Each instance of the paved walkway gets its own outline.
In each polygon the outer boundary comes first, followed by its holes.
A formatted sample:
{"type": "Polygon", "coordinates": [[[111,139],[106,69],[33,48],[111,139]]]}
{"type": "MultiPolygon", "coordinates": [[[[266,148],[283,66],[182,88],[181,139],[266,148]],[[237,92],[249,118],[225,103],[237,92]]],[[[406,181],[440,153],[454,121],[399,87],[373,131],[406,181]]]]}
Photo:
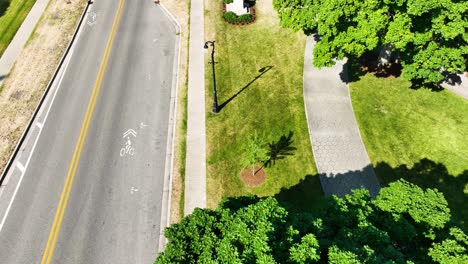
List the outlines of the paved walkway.
{"type": "Polygon", "coordinates": [[[313,37],[309,37],[306,43],[304,69],[304,97],[310,137],[321,184],[325,195],[329,196],[333,194],[340,196],[350,193],[353,188],[367,188],[373,196],[378,194],[380,186],[368,157],[365,147],[362,141],[357,123],[354,116],[347,84],[341,80],[340,73],[342,72],[344,61],[338,61],[334,67],[318,69],[312,66],[312,53],[315,42],[313,37]]]}
{"type": "Polygon", "coordinates": [[[460,78],[460,83],[459,83],[452,85],[451,85],[447,83],[443,83],[442,86],[447,89],[465,98],[466,99],[468,99],[468,77],[467,77],[462,74],[458,74],[458,75],[460,78]]]}
{"type": "Polygon", "coordinates": [[[187,142],[186,157],[185,180],[185,191],[184,214],[187,215],[193,212],[196,207],[202,208],[206,208],[206,143],[205,120],[205,104],[204,53],[204,13],[203,0],[191,0],[190,19],[189,61],[188,84],[188,106],[187,111],[188,115],[187,124],[187,142]]]}
{"type": "Polygon", "coordinates": [[[25,19],[15,35],[13,39],[5,51],[0,59],[0,85],[2,84],[5,78],[9,73],[19,55],[34,29],[37,23],[45,9],[49,1],[50,0],[36,0],[36,2],[25,19]]]}

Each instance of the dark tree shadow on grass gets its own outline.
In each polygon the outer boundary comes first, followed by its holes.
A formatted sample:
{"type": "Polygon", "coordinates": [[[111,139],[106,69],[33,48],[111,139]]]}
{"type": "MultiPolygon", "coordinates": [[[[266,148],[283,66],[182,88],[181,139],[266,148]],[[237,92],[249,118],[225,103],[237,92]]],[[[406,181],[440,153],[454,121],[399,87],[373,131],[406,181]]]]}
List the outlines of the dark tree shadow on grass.
{"type": "Polygon", "coordinates": [[[359,58],[352,57],[348,58],[347,62],[343,66],[343,68],[340,74],[340,77],[343,82],[347,83],[359,81],[364,74],[370,73],[379,78],[399,77],[402,72],[402,65],[398,63],[392,63],[386,66],[379,66],[377,62],[378,56],[371,52],[365,54],[359,58]]]}
{"type": "Polygon", "coordinates": [[[292,138],[294,134],[291,130],[288,135],[282,135],[278,141],[274,141],[268,144],[268,153],[267,155],[271,158],[265,162],[264,166],[266,167],[270,167],[275,164],[277,160],[281,160],[287,157],[288,156],[293,156],[294,152],[297,148],[293,146],[292,147],[293,142],[292,138]]]}
{"type": "Polygon", "coordinates": [[[426,159],[422,159],[411,167],[404,165],[393,168],[386,163],[379,163],[375,166],[375,170],[381,182],[382,187],[386,186],[390,183],[402,178],[409,182],[417,185],[422,188],[435,188],[442,192],[447,201],[455,222],[466,229],[468,225],[468,210],[466,210],[468,202],[468,193],[464,193],[468,190],[468,169],[459,175],[452,175],[449,173],[444,165],[425,158],[426,159]]]}
{"type": "Polygon", "coordinates": [[[347,62],[343,65],[342,71],[340,73],[340,79],[345,83],[347,83],[356,82],[360,80],[362,76],[363,76],[367,73],[361,68],[361,66],[358,60],[354,58],[348,58],[347,62]]]}
{"type": "Polygon", "coordinates": [[[0,17],[2,17],[4,15],[10,4],[10,0],[0,0],[0,17]]]}
{"type": "Polygon", "coordinates": [[[445,71],[441,73],[443,77],[443,80],[438,83],[427,83],[424,79],[420,79],[414,80],[412,82],[411,89],[417,90],[418,89],[424,88],[429,89],[434,92],[440,92],[446,89],[441,84],[445,83],[452,86],[459,85],[462,83],[461,78],[458,74],[445,71]]]}
{"type": "Polygon", "coordinates": [[[275,66],[266,66],[262,68],[259,71],[260,74],[258,75],[243,87],[234,94],[229,98],[218,106],[219,111],[220,111],[228,104],[239,95],[244,91],[252,84],[263,75],[269,71],[270,69],[274,67],[275,66]]]}
{"type": "MultiPolygon", "coordinates": [[[[468,231],[468,210],[465,209],[468,202],[468,170],[464,170],[460,175],[451,175],[443,164],[427,159],[422,159],[412,166],[404,165],[393,167],[384,162],[378,164],[373,168],[379,179],[382,188],[386,187],[392,182],[403,179],[424,189],[436,189],[442,193],[447,201],[451,212],[453,222],[468,231]]],[[[308,212],[316,216],[321,214],[323,201],[327,199],[324,194],[319,175],[310,175],[305,176],[300,182],[293,186],[287,188],[283,188],[274,196],[278,201],[288,212],[293,213],[308,212]]],[[[259,198],[239,197],[233,197],[229,202],[227,207],[239,209],[240,208],[256,202],[259,198]]],[[[340,174],[335,177],[338,183],[346,178],[349,180],[357,172],[350,172],[348,173],[340,174]]]]}
{"type": "Polygon", "coordinates": [[[275,197],[283,207],[287,208],[290,212],[308,212],[319,209],[317,205],[321,204],[321,202],[325,197],[321,187],[318,175],[312,175],[308,174],[299,183],[289,188],[282,188],[279,193],[275,195],[275,197]]]}
{"type": "MultiPolygon", "coordinates": [[[[403,165],[394,168],[386,163],[379,163],[375,166],[374,170],[378,177],[382,188],[387,186],[391,183],[400,179],[404,179],[409,182],[415,184],[424,189],[430,188],[439,190],[444,196],[448,203],[452,216],[452,220],[457,224],[468,231],[468,210],[465,209],[468,202],[468,169],[458,175],[451,175],[443,164],[427,159],[422,159],[413,166],[403,165]]],[[[319,175],[308,175],[296,185],[289,188],[283,188],[275,197],[284,207],[291,211],[316,211],[321,209],[316,207],[320,200],[325,198],[319,175]]],[[[356,175],[356,171],[337,175],[333,178],[328,179],[328,181],[333,181],[337,184],[346,179],[349,184],[349,179],[356,175]]],[[[326,183],[331,185],[331,182],[326,183]]]]}
{"type": "Polygon", "coordinates": [[[444,90],[444,88],[439,84],[441,83],[427,83],[427,81],[422,79],[416,79],[411,81],[411,85],[410,88],[414,90],[423,89],[428,89],[432,91],[433,92],[440,92],[444,90]]]}
{"type": "MultiPolygon", "coordinates": [[[[358,255],[363,253],[362,247],[357,247],[353,245],[367,245],[369,237],[374,245],[379,245],[379,242],[388,243],[387,231],[391,234],[393,245],[407,245],[399,248],[404,255],[411,256],[418,256],[418,263],[427,263],[431,262],[425,249],[412,247],[407,241],[413,239],[411,233],[400,232],[408,226],[408,222],[401,219],[392,217],[390,213],[383,213],[375,218],[371,215],[368,217],[376,227],[386,232],[375,233],[376,229],[364,227],[357,230],[356,226],[362,217],[362,211],[360,206],[343,205],[335,200],[324,196],[318,175],[308,175],[297,184],[288,188],[282,188],[279,193],[274,196],[279,203],[289,214],[285,217],[271,222],[273,229],[267,234],[269,243],[273,250],[273,256],[278,263],[287,263],[288,250],[294,243],[298,243],[301,235],[312,233],[316,234],[318,239],[322,236],[336,238],[332,240],[324,240],[320,242],[322,247],[328,247],[328,243],[339,246],[358,255]],[[358,239],[351,247],[347,248],[347,238],[342,236],[342,232],[350,227],[357,232],[355,238],[358,239]],[[312,221],[318,218],[327,219],[327,226],[335,228],[321,230],[321,225],[314,225],[312,221]],[[299,231],[299,235],[287,241],[281,238],[289,236],[288,225],[299,231]]],[[[374,168],[380,178],[382,187],[386,187],[389,183],[402,179],[417,185],[424,189],[437,189],[443,193],[451,210],[452,217],[451,221],[466,230],[467,213],[465,209],[468,199],[468,194],[463,191],[468,182],[468,169],[456,176],[449,174],[445,165],[426,159],[422,159],[413,166],[402,165],[395,168],[386,163],[380,163],[374,168]]],[[[263,199],[255,196],[225,198],[221,203],[223,207],[235,211],[255,203],[263,199]]],[[[353,172],[337,175],[342,178],[351,177],[353,172]]],[[[326,259],[326,249],[322,248],[322,259],[326,259]]]]}

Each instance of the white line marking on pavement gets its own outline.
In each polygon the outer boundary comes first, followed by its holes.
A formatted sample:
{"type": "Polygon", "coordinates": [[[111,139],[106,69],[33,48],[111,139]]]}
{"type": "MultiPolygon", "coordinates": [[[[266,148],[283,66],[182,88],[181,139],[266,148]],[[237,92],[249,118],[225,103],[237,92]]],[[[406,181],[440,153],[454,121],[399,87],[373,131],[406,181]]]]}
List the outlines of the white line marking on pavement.
{"type": "Polygon", "coordinates": [[[92,12],[89,12],[90,19],[87,22],[87,24],[91,27],[96,24],[96,18],[97,14],[96,13],[91,11],[92,12]]]}
{"type": "MultiPolygon", "coordinates": [[[[40,129],[39,133],[35,140],[29,156],[24,166],[24,170],[21,174],[20,178],[16,186],[12,197],[9,203],[5,213],[0,224],[0,233],[2,230],[4,225],[12,205],[23,179],[25,173],[28,167],[31,158],[33,154],[39,138],[43,130],[40,129]]],[[[61,84],[74,52],[75,44],[72,44],[69,54],[68,58],[63,69],[62,74],[54,92],[53,96],[44,118],[43,125],[46,121],[58,91],[61,86],[61,84]]],[[[80,27],[75,40],[76,42],[81,34],[82,28],[80,27]]]]}
{"type": "Polygon", "coordinates": [[[123,133],[123,138],[129,137],[129,135],[133,135],[131,136],[137,137],[137,133],[136,131],[132,129],[128,129],[127,131],[123,133]]]}
{"type": "Polygon", "coordinates": [[[130,193],[133,194],[136,192],[138,192],[138,188],[134,187],[131,187],[130,193]]]}
{"type": "Polygon", "coordinates": [[[40,129],[44,128],[43,127],[43,123],[37,122],[36,121],[36,126],[40,129]]]}
{"type": "Polygon", "coordinates": [[[18,160],[16,163],[17,168],[22,172],[20,173],[24,173],[25,169],[25,168],[18,160]]]}

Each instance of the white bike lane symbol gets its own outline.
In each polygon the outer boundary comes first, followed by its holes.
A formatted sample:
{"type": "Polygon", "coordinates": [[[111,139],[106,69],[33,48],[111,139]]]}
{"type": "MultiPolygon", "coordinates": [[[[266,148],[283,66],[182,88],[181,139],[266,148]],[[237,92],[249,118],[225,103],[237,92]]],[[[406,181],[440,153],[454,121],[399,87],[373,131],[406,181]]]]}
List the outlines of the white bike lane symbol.
{"type": "Polygon", "coordinates": [[[120,156],[122,157],[126,155],[127,154],[131,156],[135,155],[134,154],[134,148],[127,144],[126,145],[123,149],[122,147],[120,151],[120,156]]]}
{"type": "Polygon", "coordinates": [[[123,138],[126,138],[125,146],[120,150],[120,156],[122,157],[126,155],[133,156],[135,152],[135,150],[132,146],[132,143],[130,139],[130,136],[134,136],[136,139],[137,132],[132,129],[130,129],[123,133],[123,138]]]}

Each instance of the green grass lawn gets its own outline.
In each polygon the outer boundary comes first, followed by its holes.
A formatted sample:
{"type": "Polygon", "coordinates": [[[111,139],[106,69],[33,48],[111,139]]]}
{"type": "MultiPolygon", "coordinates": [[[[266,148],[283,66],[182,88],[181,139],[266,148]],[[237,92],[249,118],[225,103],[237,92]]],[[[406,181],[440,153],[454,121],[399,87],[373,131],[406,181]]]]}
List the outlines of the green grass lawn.
{"type": "Polygon", "coordinates": [[[402,177],[425,188],[429,187],[438,189],[443,192],[457,221],[468,228],[468,212],[467,208],[468,200],[468,101],[447,91],[434,92],[428,89],[410,89],[410,83],[399,78],[378,78],[368,73],[358,81],[350,85],[353,105],[356,116],[366,147],[382,186],[402,177]]]}
{"type": "Polygon", "coordinates": [[[27,15],[34,4],[36,0],[0,0],[0,56],[1,56],[11,41],[27,15]]]}
{"type": "Polygon", "coordinates": [[[208,207],[216,207],[221,197],[254,194],[261,196],[277,195],[282,200],[293,199],[297,205],[308,204],[315,199],[323,195],[316,175],[316,170],[310,145],[302,94],[302,76],[305,39],[303,34],[280,28],[273,12],[266,7],[272,3],[269,2],[257,7],[258,20],[253,24],[246,26],[230,26],[222,20],[220,2],[212,1],[207,5],[205,25],[206,39],[216,39],[216,74],[219,102],[223,107],[218,115],[211,114],[212,92],[212,71],[208,52],[206,57],[207,147],[207,185],[208,207]],[[240,179],[240,173],[243,168],[241,159],[244,154],[242,146],[246,140],[254,131],[263,136],[268,143],[278,142],[282,136],[292,136],[293,155],[277,160],[275,164],[266,168],[267,178],[263,184],[254,188],[247,187],[240,179]]]}

